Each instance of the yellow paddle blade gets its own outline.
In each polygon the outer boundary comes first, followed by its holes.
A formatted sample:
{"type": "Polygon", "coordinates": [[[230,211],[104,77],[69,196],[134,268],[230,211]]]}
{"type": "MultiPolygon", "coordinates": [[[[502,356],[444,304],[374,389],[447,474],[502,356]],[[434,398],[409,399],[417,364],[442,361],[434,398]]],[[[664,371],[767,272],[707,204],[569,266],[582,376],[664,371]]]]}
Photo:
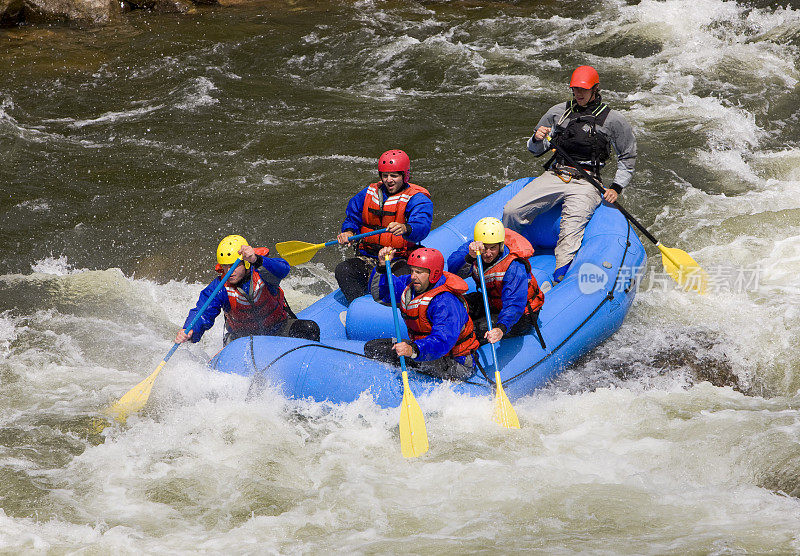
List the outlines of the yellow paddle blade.
{"type": "Polygon", "coordinates": [[[493,419],[495,422],[506,428],[520,429],[520,425],[517,415],[510,401],[506,395],[502,386],[499,370],[495,372],[496,392],[493,419]]]}
{"type": "Polygon", "coordinates": [[[402,375],[404,388],[404,392],[401,404],[400,429],[401,447],[402,455],[407,458],[417,457],[428,451],[429,447],[426,427],[422,411],[415,399],[409,385],[408,381],[407,372],[403,371],[402,375]]]}
{"type": "Polygon", "coordinates": [[[278,242],[275,247],[278,254],[288,262],[292,266],[294,266],[305,263],[311,260],[319,249],[325,246],[325,244],[315,244],[299,241],[278,242]]]}
{"type": "Polygon", "coordinates": [[[102,433],[105,428],[111,424],[111,423],[104,418],[100,417],[93,417],[90,422],[89,426],[89,430],[90,434],[98,435],[102,433]]]}
{"type": "Polygon", "coordinates": [[[657,246],[662,254],[662,262],[665,269],[675,281],[687,291],[695,291],[702,295],[707,294],[708,280],[708,275],[690,255],[684,251],[676,248],[667,248],[659,243],[657,246]]]}
{"type": "Polygon", "coordinates": [[[105,413],[123,424],[129,415],[142,409],[146,404],[149,398],[155,379],[167,362],[162,360],[154,372],[134,387],[115,403],[104,411],[105,413]]]}

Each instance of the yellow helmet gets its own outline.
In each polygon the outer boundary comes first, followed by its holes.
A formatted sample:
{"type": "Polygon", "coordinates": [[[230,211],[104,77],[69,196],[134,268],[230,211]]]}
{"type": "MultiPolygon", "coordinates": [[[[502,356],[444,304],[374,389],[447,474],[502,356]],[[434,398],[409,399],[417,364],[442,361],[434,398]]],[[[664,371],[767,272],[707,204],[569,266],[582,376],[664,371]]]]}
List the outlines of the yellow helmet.
{"type": "MultiPolygon", "coordinates": [[[[238,252],[241,247],[245,245],[249,245],[246,239],[239,235],[229,235],[222,240],[219,244],[216,251],[218,264],[223,265],[229,265],[234,263],[239,256],[238,252]]],[[[245,268],[249,270],[250,263],[244,261],[245,268]]]]}
{"type": "Polygon", "coordinates": [[[499,219],[492,217],[486,217],[479,220],[476,224],[474,230],[474,240],[482,242],[485,244],[494,244],[504,242],[505,236],[505,229],[502,223],[499,219]]]}

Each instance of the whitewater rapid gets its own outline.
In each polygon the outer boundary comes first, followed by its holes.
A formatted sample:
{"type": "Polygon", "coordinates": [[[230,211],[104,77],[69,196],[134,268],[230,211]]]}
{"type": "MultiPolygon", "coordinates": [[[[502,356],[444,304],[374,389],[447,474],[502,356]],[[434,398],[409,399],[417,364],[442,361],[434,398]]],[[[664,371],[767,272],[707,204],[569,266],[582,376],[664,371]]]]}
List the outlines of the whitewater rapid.
{"type": "MultiPolygon", "coordinates": [[[[360,0],[214,9],[182,18],[136,16],[99,30],[20,28],[0,35],[0,132],[4,268],[0,284],[0,551],[12,553],[393,553],[397,552],[800,553],[800,358],[795,344],[800,330],[800,9],[720,0],[510,4],[360,0]],[[688,295],[660,276],[660,257],[654,247],[633,308],[620,331],[542,390],[514,403],[523,428],[508,432],[491,422],[492,400],[457,396],[445,387],[421,399],[432,450],[417,461],[400,456],[397,409],[379,409],[368,395],[344,406],[285,399],[269,389],[253,397],[246,378],[208,372],[206,362],[222,347],[220,323],[195,345],[180,347],[158,378],[147,409],[127,422],[91,434],[91,419],[155,369],[203,287],[214,277],[212,250],[221,236],[244,231],[259,246],[291,239],[320,242],[336,237],[347,198],[374,179],[374,157],[387,148],[402,147],[412,155],[415,180],[433,191],[437,225],[513,179],[539,174],[540,164],[523,146],[542,112],[566,96],[565,78],[582,62],[599,68],[604,98],[631,120],[640,147],[636,176],[620,202],[666,245],[686,250],[712,275],[714,286],[707,296],[688,295]],[[58,57],[41,46],[44,36],[62,44],[58,57]]],[[[336,287],[332,269],[346,255],[331,247],[291,274],[283,284],[292,308],[300,310],[336,287]]]]}

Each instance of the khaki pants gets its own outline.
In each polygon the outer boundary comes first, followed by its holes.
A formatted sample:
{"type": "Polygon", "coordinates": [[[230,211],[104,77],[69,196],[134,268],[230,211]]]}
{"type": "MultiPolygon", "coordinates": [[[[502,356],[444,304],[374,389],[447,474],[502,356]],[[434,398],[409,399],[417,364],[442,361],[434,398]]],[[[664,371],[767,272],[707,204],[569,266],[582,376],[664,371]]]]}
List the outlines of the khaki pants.
{"type": "Polygon", "coordinates": [[[507,228],[520,232],[534,220],[536,216],[548,210],[558,204],[563,202],[559,238],[554,252],[556,260],[555,267],[559,268],[572,261],[581,244],[585,228],[592,215],[603,199],[600,194],[592,184],[582,179],[573,177],[566,183],[553,171],[548,171],[528,184],[504,206],[503,223],[507,228]]]}

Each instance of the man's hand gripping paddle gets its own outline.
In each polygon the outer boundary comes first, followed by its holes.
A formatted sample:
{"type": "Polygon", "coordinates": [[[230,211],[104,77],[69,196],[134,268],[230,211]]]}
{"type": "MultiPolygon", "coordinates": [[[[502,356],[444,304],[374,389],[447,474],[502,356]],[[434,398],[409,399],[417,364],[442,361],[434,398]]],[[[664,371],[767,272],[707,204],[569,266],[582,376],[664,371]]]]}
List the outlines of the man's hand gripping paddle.
{"type": "MultiPolygon", "coordinates": [[[[292,266],[294,266],[305,263],[311,260],[319,250],[325,247],[338,244],[338,240],[332,240],[325,243],[315,244],[293,240],[284,242],[277,243],[275,247],[278,254],[288,262],[292,266]]],[[[387,227],[362,234],[352,236],[347,240],[350,242],[359,240],[374,235],[387,232],[387,227]]]]}
{"type": "MultiPolygon", "coordinates": [[[[695,291],[703,295],[707,292],[708,275],[692,257],[686,252],[676,248],[669,248],[663,245],[631,215],[618,203],[614,201],[613,205],[624,215],[626,219],[644,234],[646,238],[657,246],[662,254],[662,263],[665,269],[678,284],[688,291],[695,291]]],[[[578,171],[581,177],[589,182],[599,190],[602,196],[606,189],[593,177],[574,161],[557,142],[550,142],[551,150],[557,151],[563,157],[565,161],[578,171]]]]}
{"type": "MultiPolygon", "coordinates": [[[[515,411],[502,386],[497,357],[495,344],[490,342],[492,357],[492,363],[495,370],[495,385],[496,387],[493,420],[505,428],[520,428],[519,421],[515,411]]],[[[477,262],[483,301],[487,324],[487,330],[492,330],[491,315],[489,306],[484,274],[482,255],[479,253],[476,260],[477,262]]]]}

